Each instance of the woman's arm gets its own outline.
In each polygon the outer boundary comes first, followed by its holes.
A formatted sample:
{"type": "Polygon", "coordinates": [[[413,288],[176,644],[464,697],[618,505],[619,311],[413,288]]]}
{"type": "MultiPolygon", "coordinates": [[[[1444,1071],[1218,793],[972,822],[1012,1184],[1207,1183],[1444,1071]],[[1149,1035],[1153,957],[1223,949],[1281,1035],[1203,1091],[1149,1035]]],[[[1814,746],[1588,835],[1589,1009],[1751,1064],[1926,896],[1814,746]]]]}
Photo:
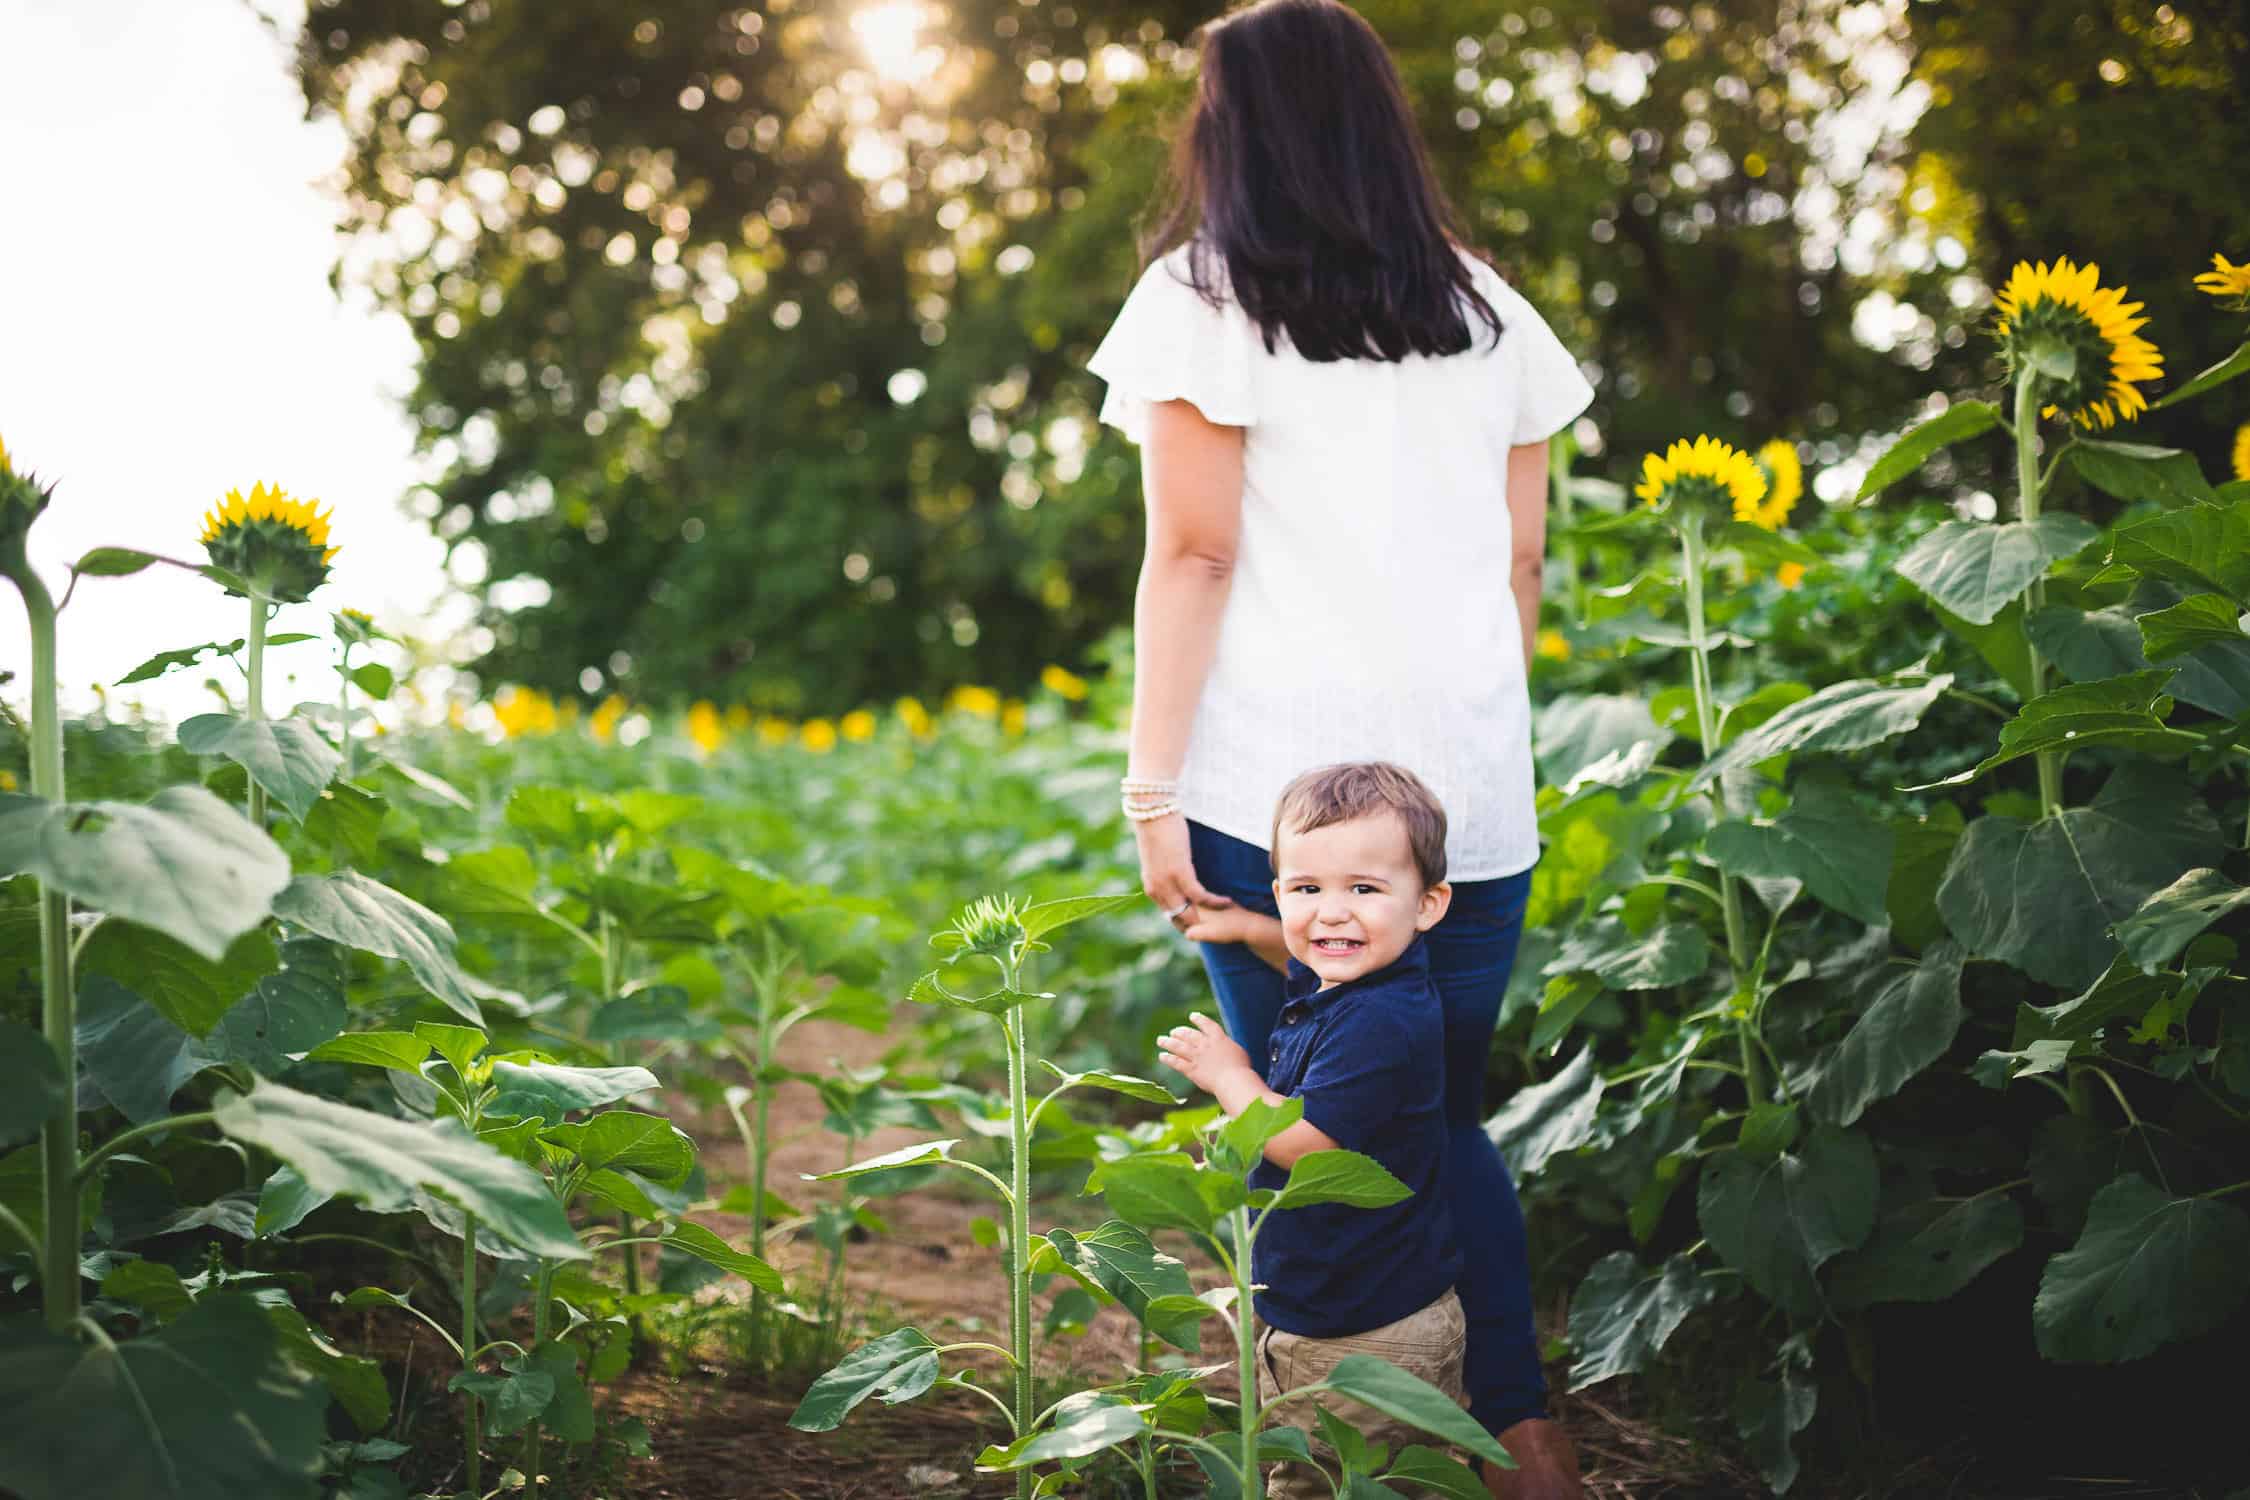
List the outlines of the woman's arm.
{"type": "Polygon", "coordinates": [[[1542,442],[1512,446],[1507,464],[1506,495],[1512,530],[1512,551],[1510,583],[1519,616],[1527,677],[1532,663],[1539,622],[1545,556],[1547,495],[1549,480],[1549,444],[1542,442]]]}
{"type": "MultiPolygon", "coordinates": [[[[1128,770],[1135,779],[1176,779],[1184,762],[1190,730],[1216,651],[1220,623],[1230,588],[1241,524],[1244,428],[1212,424],[1187,400],[1153,403],[1143,450],[1143,479],[1147,506],[1146,543],[1135,607],[1135,677],[1128,770]]],[[[1136,824],[1146,893],[1169,914],[1190,901],[1207,907],[1231,904],[1205,890],[1192,871],[1185,818],[1175,815],[1136,824]]]]}

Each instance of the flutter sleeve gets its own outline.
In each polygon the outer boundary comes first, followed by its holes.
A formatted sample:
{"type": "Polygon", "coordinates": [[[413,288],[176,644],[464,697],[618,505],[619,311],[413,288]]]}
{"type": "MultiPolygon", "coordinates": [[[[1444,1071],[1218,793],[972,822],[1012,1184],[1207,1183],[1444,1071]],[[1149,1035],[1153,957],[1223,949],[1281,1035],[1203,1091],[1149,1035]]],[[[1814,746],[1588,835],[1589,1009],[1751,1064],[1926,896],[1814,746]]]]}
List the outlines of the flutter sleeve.
{"type": "Polygon", "coordinates": [[[1530,303],[1509,289],[1502,315],[1507,326],[1505,340],[1514,346],[1516,401],[1511,440],[1515,445],[1542,442],[1569,424],[1588,407],[1595,393],[1572,356],[1530,303]]]}
{"type": "Polygon", "coordinates": [[[1148,266],[1088,364],[1089,371],[1107,383],[1099,420],[1116,427],[1137,445],[1145,441],[1151,405],[1164,400],[1187,399],[1213,424],[1248,427],[1256,421],[1254,362],[1263,351],[1258,334],[1238,305],[1225,297],[1216,307],[1186,281],[1185,252],[1178,250],[1148,266]]]}

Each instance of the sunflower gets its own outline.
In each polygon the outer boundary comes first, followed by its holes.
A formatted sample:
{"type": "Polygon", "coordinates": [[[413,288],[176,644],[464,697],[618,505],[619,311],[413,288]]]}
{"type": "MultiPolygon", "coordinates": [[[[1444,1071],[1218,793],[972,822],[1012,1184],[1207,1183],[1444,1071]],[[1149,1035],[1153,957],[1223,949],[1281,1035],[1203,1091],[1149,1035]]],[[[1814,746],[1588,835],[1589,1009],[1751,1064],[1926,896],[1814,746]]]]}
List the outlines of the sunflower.
{"type": "Polygon", "coordinates": [[[338,549],[328,545],[330,516],[319,511],[317,501],[294,499],[278,487],[258,483],[247,497],[233,490],[206,514],[200,539],[214,565],[240,577],[277,602],[301,602],[328,577],[329,566],[338,549]]]}
{"type": "Polygon", "coordinates": [[[863,743],[872,739],[876,731],[877,723],[875,716],[864,708],[845,713],[838,722],[838,730],[843,739],[857,743],[863,743]]]}
{"type": "Polygon", "coordinates": [[[588,729],[598,743],[608,743],[613,740],[619,723],[627,712],[628,702],[622,695],[613,693],[604,698],[588,718],[588,729]]]}
{"type": "Polygon", "coordinates": [[[2099,287],[2097,265],[2076,266],[2067,258],[2060,258],[2052,265],[2018,262],[1995,302],[1999,313],[1997,331],[2013,372],[2029,362],[2042,371],[2051,402],[2042,408],[2043,416],[2063,412],[2082,427],[2107,429],[2146,410],[2147,400],[2134,382],[2153,380],[2162,375],[2162,356],[2154,345],[2136,333],[2148,320],[2134,316],[2143,304],[2125,302],[2125,289],[2099,287]],[[2051,373],[2059,360],[2070,370],[2066,376],[2051,373]]]}
{"type": "Polygon", "coordinates": [[[1794,591],[1801,585],[1806,573],[1805,565],[1794,561],[1784,561],[1776,568],[1775,577],[1778,584],[1783,590],[1794,591]]]}
{"type": "Polygon", "coordinates": [[[1535,655],[1541,658],[1560,662],[1569,660],[1571,656],[1571,647],[1567,638],[1558,629],[1544,628],[1538,632],[1535,641],[1535,655]]]}
{"type": "Polygon", "coordinates": [[[999,695],[990,688],[973,685],[963,685],[955,688],[948,697],[945,705],[949,709],[988,719],[997,719],[1001,713],[1002,703],[999,695]]]}
{"type": "Polygon", "coordinates": [[[1698,507],[1725,504],[1732,519],[1755,522],[1768,489],[1767,476],[1747,453],[1705,435],[1690,441],[1676,440],[1664,454],[1645,455],[1642,480],[1633,492],[1651,508],[1669,511],[1685,506],[1698,507]]]}
{"type": "Polygon", "coordinates": [[[1022,700],[1010,698],[1003,705],[1000,721],[1004,733],[1011,737],[1023,735],[1027,726],[1027,708],[1022,700]]]}
{"type": "Polygon", "coordinates": [[[795,726],[786,719],[768,716],[759,720],[757,724],[758,737],[762,744],[776,747],[788,744],[796,735],[795,726]]]}
{"type": "Polygon", "coordinates": [[[800,738],[804,748],[815,753],[825,754],[833,750],[838,742],[838,733],[835,725],[827,718],[815,718],[804,722],[801,728],[800,738]]]}
{"type": "Polygon", "coordinates": [[[2234,298],[2239,309],[2250,310],[2250,260],[2238,265],[2230,263],[2223,254],[2213,253],[2213,270],[2199,274],[2193,279],[2196,287],[2214,298],[2234,298]]]}
{"type": "Polygon", "coordinates": [[[922,739],[929,737],[933,727],[932,717],[924,704],[917,697],[905,696],[895,701],[894,710],[901,721],[915,738],[922,739]]]}
{"type": "Polygon", "coordinates": [[[2234,438],[2232,450],[2232,466],[2234,478],[2238,481],[2250,481],[2250,422],[2246,422],[2238,428],[2234,438]]]}
{"type": "Polygon", "coordinates": [[[553,733],[558,724],[558,714],[553,700],[541,690],[511,684],[502,687],[493,697],[492,706],[495,718],[503,732],[509,738],[553,733]]]}
{"type": "Polygon", "coordinates": [[[1067,701],[1075,702],[1083,700],[1087,695],[1087,685],[1086,681],[1058,664],[1051,664],[1042,670],[1041,682],[1050,691],[1067,701]]]}
{"type": "Polygon", "coordinates": [[[710,700],[697,700],[689,708],[685,721],[686,733],[704,755],[712,754],[725,743],[729,735],[720,711],[710,700]]]}
{"type": "Polygon", "coordinates": [[[1802,465],[1794,445],[1784,439],[1773,439],[1762,445],[1755,453],[1754,460],[1767,479],[1768,489],[1765,500],[1748,515],[1737,516],[1765,530],[1777,530],[1785,524],[1804,490],[1802,465]]]}

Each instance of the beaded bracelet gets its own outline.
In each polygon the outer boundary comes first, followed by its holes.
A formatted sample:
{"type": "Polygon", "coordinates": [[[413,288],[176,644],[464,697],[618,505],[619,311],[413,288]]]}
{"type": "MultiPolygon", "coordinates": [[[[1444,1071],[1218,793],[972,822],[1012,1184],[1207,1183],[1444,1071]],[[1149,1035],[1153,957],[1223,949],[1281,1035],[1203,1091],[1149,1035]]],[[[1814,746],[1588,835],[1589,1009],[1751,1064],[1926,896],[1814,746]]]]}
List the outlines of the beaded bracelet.
{"type": "Polygon", "coordinates": [[[1159,803],[1147,805],[1136,805],[1129,801],[1122,802],[1122,810],[1125,817],[1136,822],[1150,822],[1181,811],[1181,803],[1175,798],[1159,803]]]}
{"type": "Polygon", "coordinates": [[[1178,793],[1182,783],[1177,779],[1153,779],[1125,777],[1120,779],[1120,791],[1125,794],[1148,794],[1169,795],[1178,793]]]}

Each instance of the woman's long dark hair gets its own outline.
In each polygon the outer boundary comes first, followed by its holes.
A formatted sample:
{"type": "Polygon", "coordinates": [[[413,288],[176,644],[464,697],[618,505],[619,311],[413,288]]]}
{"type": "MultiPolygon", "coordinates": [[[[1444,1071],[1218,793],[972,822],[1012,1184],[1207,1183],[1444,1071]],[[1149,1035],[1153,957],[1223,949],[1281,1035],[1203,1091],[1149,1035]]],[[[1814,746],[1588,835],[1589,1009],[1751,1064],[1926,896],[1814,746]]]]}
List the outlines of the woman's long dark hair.
{"type": "Polygon", "coordinates": [[[1174,143],[1169,196],[1144,250],[1150,261],[1188,243],[1191,280],[1208,300],[1229,291],[1260,328],[1269,352],[1283,330],[1303,357],[1313,361],[1457,354],[1474,344],[1469,309],[1498,337],[1503,326],[1458,253],[1457,221],[1435,178],[1393,62],[1371,25],[1338,0],[1262,0],[1202,28],[1200,82],[1193,110],[1174,143]]]}

